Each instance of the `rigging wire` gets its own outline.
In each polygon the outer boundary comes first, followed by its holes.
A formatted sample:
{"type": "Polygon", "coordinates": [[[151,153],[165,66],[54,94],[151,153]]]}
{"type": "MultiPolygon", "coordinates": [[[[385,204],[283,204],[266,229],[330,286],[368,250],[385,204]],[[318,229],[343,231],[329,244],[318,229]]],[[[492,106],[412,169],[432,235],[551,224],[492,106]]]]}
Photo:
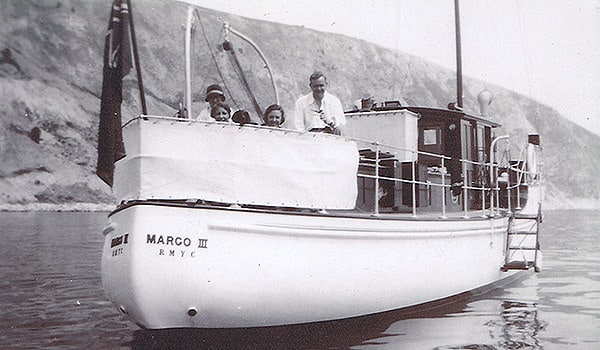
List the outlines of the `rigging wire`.
{"type": "MultiPolygon", "coordinates": [[[[523,55],[525,56],[525,67],[527,86],[527,95],[532,97],[531,68],[532,64],[531,59],[531,55],[529,49],[529,39],[528,34],[526,30],[526,26],[525,22],[523,18],[523,11],[519,2],[516,3],[517,7],[519,30],[519,36],[521,41],[521,45],[524,51],[523,55]]],[[[539,124],[538,123],[538,116],[540,113],[539,107],[539,103],[535,103],[535,109],[534,118],[535,122],[534,127],[537,128],[539,124]]]]}
{"type": "Polygon", "coordinates": [[[226,82],[213,51],[210,49],[211,45],[207,35],[205,27],[203,23],[200,15],[198,9],[195,9],[195,13],[199,21],[200,25],[202,29],[203,36],[209,49],[208,50],[213,60],[222,83],[225,89],[229,95],[231,100],[238,110],[241,106],[237,103],[226,82]]]}
{"type": "MultiPolygon", "coordinates": [[[[272,73],[266,58],[262,52],[253,41],[242,34],[232,29],[227,22],[224,22],[224,33],[223,31],[224,40],[222,46],[230,62],[243,90],[260,118],[262,119],[262,109],[256,98],[255,94],[252,90],[232,44],[229,40],[228,32],[231,32],[245,41],[256,50],[258,54],[265,64],[272,82],[276,100],[279,104],[279,99],[276,85],[275,84],[272,73]]],[[[214,53],[210,48],[210,42],[206,30],[197,8],[195,12],[201,26],[203,35],[216,68],[222,82],[236,107],[240,110],[240,106],[234,98],[231,90],[226,81],[220,66],[214,53]]]]}
{"type": "Polygon", "coordinates": [[[224,25],[226,40],[229,32],[240,38],[251,46],[257,53],[264,63],[264,68],[266,68],[271,81],[272,86],[276,103],[279,104],[279,98],[277,86],[274,80],[274,77],[268,61],[266,57],[260,48],[252,40],[236,30],[231,27],[227,21],[224,25]]]}
{"type": "Polygon", "coordinates": [[[231,43],[226,39],[223,44],[225,51],[230,53],[229,57],[230,57],[233,62],[234,70],[238,76],[246,93],[250,99],[253,106],[259,117],[263,116],[262,115],[262,110],[250,88],[250,87],[239,61],[231,43]]]}

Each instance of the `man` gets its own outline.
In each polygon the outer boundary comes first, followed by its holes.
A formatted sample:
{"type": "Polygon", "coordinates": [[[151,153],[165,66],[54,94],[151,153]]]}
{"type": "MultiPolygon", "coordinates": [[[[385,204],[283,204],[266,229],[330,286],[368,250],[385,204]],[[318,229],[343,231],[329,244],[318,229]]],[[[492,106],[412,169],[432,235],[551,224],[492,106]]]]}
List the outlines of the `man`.
{"type": "Polygon", "coordinates": [[[346,122],[341,101],[335,96],[326,91],[328,83],[326,78],[323,73],[317,71],[310,76],[309,83],[312,93],[300,97],[296,102],[294,119],[292,128],[303,131],[320,132],[340,134],[340,128],[344,126],[346,122]]]}
{"type": "Polygon", "coordinates": [[[211,109],[218,103],[223,103],[225,100],[225,96],[221,87],[217,84],[214,84],[207,87],[206,92],[205,102],[204,106],[199,114],[196,119],[204,121],[209,121],[213,120],[211,117],[211,109]]]}

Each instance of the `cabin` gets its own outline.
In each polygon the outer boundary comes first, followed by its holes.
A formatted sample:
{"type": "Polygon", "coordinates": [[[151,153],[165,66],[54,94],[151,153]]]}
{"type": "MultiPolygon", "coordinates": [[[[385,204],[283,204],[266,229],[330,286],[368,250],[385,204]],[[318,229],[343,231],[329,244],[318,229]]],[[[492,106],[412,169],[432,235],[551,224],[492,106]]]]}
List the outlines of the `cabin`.
{"type": "Polygon", "coordinates": [[[418,107],[403,107],[396,101],[375,104],[371,109],[346,112],[347,124],[344,130],[345,135],[360,140],[378,140],[359,146],[360,157],[357,208],[371,212],[377,206],[377,211],[402,212],[417,208],[421,211],[440,211],[444,202],[444,210],[455,211],[480,209],[486,204],[480,190],[465,191],[463,187],[476,189],[487,186],[489,181],[489,172],[483,164],[490,162],[491,146],[495,129],[500,124],[458,110],[418,107]],[[375,177],[381,179],[375,185],[375,177]],[[375,204],[376,192],[379,199],[375,204]]]}

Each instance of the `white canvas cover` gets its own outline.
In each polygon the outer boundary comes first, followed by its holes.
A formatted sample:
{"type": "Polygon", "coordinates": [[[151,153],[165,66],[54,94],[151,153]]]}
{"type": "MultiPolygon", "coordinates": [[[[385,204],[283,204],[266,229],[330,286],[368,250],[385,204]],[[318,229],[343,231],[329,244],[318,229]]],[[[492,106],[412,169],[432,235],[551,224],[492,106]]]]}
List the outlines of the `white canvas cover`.
{"type": "Polygon", "coordinates": [[[117,201],[137,199],[201,199],[216,202],[312,208],[339,209],[354,209],[357,193],[357,177],[358,155],[356,143],[335,136],[313,133],[301,133],[270,128],[198,122],[181,122],[165,119],[148,118],[149,120],[138,119],[124,127],[124,139],[127,156],[116,163],[114,188],[117,201]]]}

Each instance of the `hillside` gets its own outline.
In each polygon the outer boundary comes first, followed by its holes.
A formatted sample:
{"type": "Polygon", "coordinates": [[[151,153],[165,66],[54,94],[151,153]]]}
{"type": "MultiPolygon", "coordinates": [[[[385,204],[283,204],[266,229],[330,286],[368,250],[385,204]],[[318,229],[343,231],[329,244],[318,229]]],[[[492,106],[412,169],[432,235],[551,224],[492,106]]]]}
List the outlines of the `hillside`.
{"type": "MultiPolygon", "coordinates": [[[[112,199],[110,188],[95,176],[97,130],[100,101],[103,47],[112,0],[47,0],[41,1],[3,0],[0,4],[0,179],[0,209],[67,207],[92,208],[107,208],[112,199]]],[[[334,34],[323,33],[301,27],[264,22],[204,9],[198,9],[202,22],[196,24],[197,39],[194,43],[195,102],[201,101],[205,86],[221,80],[214,61],[222,69],[230,102],[249,109],[228,59],[218,47],[222,41],[222,21],[227,21],[258,44],[271,64],[284,109],[291,112],[295,98],[308,92],[308,75],[315,69],[325,71],[330,82],[330,90],[341,98],[347,108],[357,99],[367,93],[379,100],[399,100],[404,104],[444,107],[455,98],[455,73],[414,56],[392,51],[361,40],[334,34]]],[[[600,202],[600,180],[593,174],[600,161],[600,138],[567,120],[547,106],[498,86],[487,85],[495,97],[490,110],[491,118],[506,126],[497,133],[523,137],[530,132],[539,132],[544,150],[548,207],[598,206],[600,202]]],[[[183,99],[183,28],[186,6],[177,2],[144,0],[135,2],[133,12],[149,114],[173,115],[183,99]]],[[[275,101],[265,71],[256,53],[245,44],[230,38],[239,51],[239,57],[259,102],[263,107],[275,101]]],[[[140,112],[136,78],[131,74],[127,77],[123,114],[126,118],[140,112]]],[[[465,109],[477,113],[476,94],[485,87],[483,82],[467,77],[464,82],[465,109]]]]}

